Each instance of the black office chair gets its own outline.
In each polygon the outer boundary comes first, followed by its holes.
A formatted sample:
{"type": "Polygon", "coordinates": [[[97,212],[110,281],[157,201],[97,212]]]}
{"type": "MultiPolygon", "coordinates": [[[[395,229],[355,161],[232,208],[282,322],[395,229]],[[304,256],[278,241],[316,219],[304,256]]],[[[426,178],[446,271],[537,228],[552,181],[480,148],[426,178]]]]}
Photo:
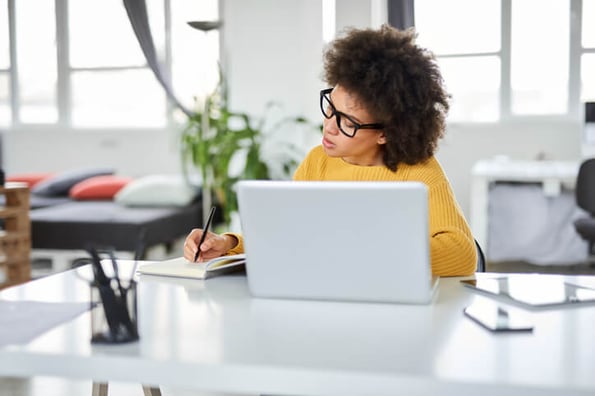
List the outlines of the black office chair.
{"type": "Polygon", "coordinates": [[[595,242],[595,157],[584,161],[580,166],[576,182],[575,190],[575,194],[577,206],[586,211],[588,215],[577,219],[574,223],[575,229],[582,238],[588,242],[588,251],[591,261],[594,253],[593,250],[595,242]]]}
{"type": "Polygon", "coordinates": [[[486,265],[485,256],[481,247],[477,241],[476,239],[475,242],[477,253],[477,267],[476,272],[485,272],[486,270],[486,265]]]}

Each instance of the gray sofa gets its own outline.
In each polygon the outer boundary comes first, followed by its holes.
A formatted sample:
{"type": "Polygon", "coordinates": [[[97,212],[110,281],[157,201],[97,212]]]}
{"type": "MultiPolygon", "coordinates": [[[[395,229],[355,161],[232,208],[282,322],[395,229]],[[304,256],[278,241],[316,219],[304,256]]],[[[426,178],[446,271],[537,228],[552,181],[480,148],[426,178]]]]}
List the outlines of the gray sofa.
{"type": "Polygon", "coordinates": [[[200,226],[202,221],[202,204],[199,188],[186,186],[175,176],[138,178],[129,184],[132,195],[138,202],[130,202],[113,196],[109,199],[86,198],[74,197],[69,192],[77,185],[96,176],[113,175],[113,170],[104,168],[87,169],[63,172],[31,187],[30,202],[32,258],[48,258],[62,262],[57,269],[65,269],[74,258],[80,257],[89,246],[112,249],[120,253],[127,252],[130,256],[139,255],[143,258],[148,249],[161,245],[168,251],[176,241],[185,236],[194,227],[200,226]],[[54,259],[62,254],[62,258],[54,259]]]}
{"type": "Polygon", "coordinates": [[[128,207],[112,201],[79,201],[67,200],[47,206],[34,208],[30,211],[32,248],[54,250],[84,250],[89,244],[112,248],[118,251],[135,252],[139,243],[139,237],[144,230],[144,249],[161,244],[169,246],[177,239],[187,234],[190,229],[199,225],[202,217],[202,212],[200,199],[189,205],[180,207],[128,207]]]}

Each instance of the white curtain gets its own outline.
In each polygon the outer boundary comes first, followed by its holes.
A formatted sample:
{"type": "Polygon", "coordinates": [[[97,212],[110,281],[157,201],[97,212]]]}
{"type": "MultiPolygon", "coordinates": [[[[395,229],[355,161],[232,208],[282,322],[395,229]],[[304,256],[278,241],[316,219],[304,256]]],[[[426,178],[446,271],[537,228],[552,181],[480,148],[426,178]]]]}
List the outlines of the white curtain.
{"type": "Polygon", "coordinates": [[[490,188],[488,212],[489,218],[488,244],[486,253],[488,261],[515,261],[519,260],[538,265],[568,265],[583,263],[587,260],[588,247],[586,242],[579,236],[574,227],[574,220],[586,213],[576,206],[574,192],[563,189],[559,196],[545,196],[541,184],[503,184],[498,183],[490,188]]]}

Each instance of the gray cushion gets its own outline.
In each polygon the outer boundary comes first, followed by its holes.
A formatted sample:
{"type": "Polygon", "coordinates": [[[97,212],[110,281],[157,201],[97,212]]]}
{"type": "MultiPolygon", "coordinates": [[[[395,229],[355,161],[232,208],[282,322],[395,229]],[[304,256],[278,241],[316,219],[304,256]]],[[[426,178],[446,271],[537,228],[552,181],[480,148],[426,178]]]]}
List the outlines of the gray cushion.
{"type": "Polygon", "coordinates": [[[114,169],[108,168],[89,168],[87,169],[81,169],[62,172],[46,180],[40,182],[32,188],[31,192],[40,196],[52,197],[61,196],[68,196],[69,190],[76,184],[91,177],[114,174],[114,169]]]}

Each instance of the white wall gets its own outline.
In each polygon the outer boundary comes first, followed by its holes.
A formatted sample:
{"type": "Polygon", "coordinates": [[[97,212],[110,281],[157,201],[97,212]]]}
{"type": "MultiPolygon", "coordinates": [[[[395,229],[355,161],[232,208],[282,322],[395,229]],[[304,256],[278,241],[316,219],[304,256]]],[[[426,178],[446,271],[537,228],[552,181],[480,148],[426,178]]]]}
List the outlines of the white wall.
{"type": "MultiPolygon", "coordinates": [[[[222,37],[224,64],[228,72],[231,108],[257,115],[261,115],[267,102],[275,101],[282,105],[288,115],[303,115],[316,122],[320,122],[318,92],[322,87],[322,6],[320,0],[280,1],[276,0],[223,0],[222,17],[224,24],[222,37]]],[[[180,166],[177,145],[177,131],[125,131],[76,133],[65,131],[50,133],[21,131],[4,135],[3,160],[7,173],[48,170],[56,171],[83,166],[113,166],[121,173],[129,175],[177,172],[180,166]]],[[[469,183],[470,169],[476,160],[501,154],[520,159],[531,159],[543,152],[550,158],[569,160],[580,158],[580,141],[581,121],[549,122],[506,125],[501,124],[481,125],[451,125],[437,155],[448,174],[458,199],[465,213],[469,213],[469,183]]],[[[376,25],[373,9],[378,7],[378,0],[337,0],[337,31],[348,25],[362,26],[376,25]]]]}
{"type": "Polygon", "coordinates": [[[267,103],[273,100],[281,105],[289,115],[303,115],[311,119],[318,119],[318,92],[321,86],[322,22],[322,8],[320,0],[281,1],[273,0],[225,0],[223,8],[223,18],[224,24],[223,43],[224,61],[230,88],[230,104],[232,108],[256,115],[262,113],[267,103]]]}
{"type": "Polygon", "coordinates": [[[92,131],[72,131],[58,130],[52,131],[26,130],[8,131],[3,134],[3,165],[7,175],[28,172],[57,172],[84,167],[102,166],[114,168],[118,174],[129,176],[138,176],[157,173],[176,173],[181,169],[178,145],[178,131],[132,131],[128,130],[92,131]]]}

